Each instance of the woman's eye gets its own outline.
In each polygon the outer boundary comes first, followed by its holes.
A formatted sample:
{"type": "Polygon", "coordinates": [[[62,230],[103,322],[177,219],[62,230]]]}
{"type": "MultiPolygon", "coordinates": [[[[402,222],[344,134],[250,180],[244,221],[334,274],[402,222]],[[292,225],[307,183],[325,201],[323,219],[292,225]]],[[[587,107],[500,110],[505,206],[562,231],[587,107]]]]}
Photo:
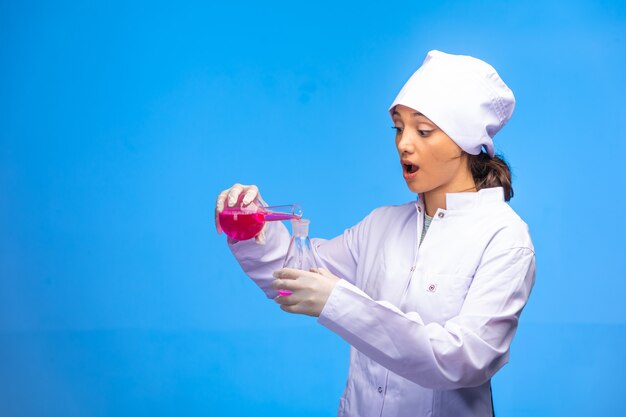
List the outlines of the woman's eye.
{"type": "MultiPolygon", "coordinates": [[[[432,131],[433,130],[424,130],[418,129],[417,131],[419,135],[419,136],[424,137],[428,136],[432,131]]],[[[396,133],[401,133],[403,132],[403,128],[401,127],[391,126],[391,128],[396,130],[396,133]]]]}

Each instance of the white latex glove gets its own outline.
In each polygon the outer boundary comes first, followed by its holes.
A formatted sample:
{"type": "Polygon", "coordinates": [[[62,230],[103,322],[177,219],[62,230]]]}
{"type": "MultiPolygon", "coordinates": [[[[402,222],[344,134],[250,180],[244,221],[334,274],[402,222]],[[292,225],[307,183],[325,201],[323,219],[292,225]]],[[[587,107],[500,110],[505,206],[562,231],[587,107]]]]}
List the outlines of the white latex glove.
{"type": "Polygon", "coordinates": [[[309,271],[290,268],[283,268],[274,271],[273,275],[276,279],[272,282],[272,288],[279,290],[285,290],[292,291],[292,294],[285,296],[278,295],[273,299],[279,304],[281,309],[288,312],[298,314],[303,314],[311,316],[319,316],[336,284],[341,279],[334,275],[327,270],[322,268],[314,268],[309,271]]]}
{"type": "MultiPolygon", "coordinates": [[[[218,234],[221,234],[223,231],[219,223],[219,213],[224,209],[225,203],[230,207],[246,207],[252,203],[266,207],[268,206],[262,198],[256,185],[244,185],[237,183],[230,188],[223,191],[219,194],[216,201],[215,216],[215,225],[218,234]]],[[[267,225],[266,221],[260,233],[255,237],[255,241],[259,244],[265,244],[265,230],[267,225]]],[[[235,243],[239,241],[226,236],[229,243],[235,243]]]]}

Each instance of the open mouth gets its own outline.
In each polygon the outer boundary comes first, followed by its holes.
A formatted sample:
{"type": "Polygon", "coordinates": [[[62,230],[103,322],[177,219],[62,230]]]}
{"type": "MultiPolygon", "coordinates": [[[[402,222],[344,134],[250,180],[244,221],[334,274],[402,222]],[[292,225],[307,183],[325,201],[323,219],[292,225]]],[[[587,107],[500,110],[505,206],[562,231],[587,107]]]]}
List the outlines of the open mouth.
{"type": "Polygon", "coordinates": [[[418,166],[411,163],[403,163],[403,167],[405,172],[409,174],[412,174],[418,171],[419,169],[419,167],[418,166]]]}

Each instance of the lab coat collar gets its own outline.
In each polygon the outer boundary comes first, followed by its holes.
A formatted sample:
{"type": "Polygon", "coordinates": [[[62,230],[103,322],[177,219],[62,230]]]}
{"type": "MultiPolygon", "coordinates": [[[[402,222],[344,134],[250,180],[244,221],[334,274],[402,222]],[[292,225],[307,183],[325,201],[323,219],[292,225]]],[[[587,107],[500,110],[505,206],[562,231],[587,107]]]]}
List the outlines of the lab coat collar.
{"type": "MultiPolygon", "coordinates": [[[[446,211],[451,210],[465,210],[474,208],[486,204],[500,202],[504,201],[504,191],[503,187],[500,186],[496,187],[484,188],[475,192],[466,192],[446,193],[446,211]]],[[[417,206],[424,210],[425,209],[423,193],[418,195],[417,206]]]]}

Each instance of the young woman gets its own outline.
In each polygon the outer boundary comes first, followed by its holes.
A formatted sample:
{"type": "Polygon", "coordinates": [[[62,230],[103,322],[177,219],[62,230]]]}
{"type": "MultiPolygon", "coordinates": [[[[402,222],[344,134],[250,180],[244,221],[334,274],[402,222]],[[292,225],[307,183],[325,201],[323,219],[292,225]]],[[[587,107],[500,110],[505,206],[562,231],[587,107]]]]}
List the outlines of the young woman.
{"type": "MultiPolygon", "coordinates": [[[[511,117],[516,102],[513,95],[492,66],[476,58],[430,50],[421,67],[407,81],[389,109],[396,131],[396,146],[407,187],[417,194],[417,201],[376,208],[360,222],[333,239],[311,238],[314,249],[325,267],[311,271],[280,269],[291,237],[281,222],[268,222],[258,238],[239,242],[228,238],[229,247],[247,275],[286,312],[319,317],[317,321],[351,344],[349,375],[339,403],[339,416],[369,417],[390,416],[493,416],[490,378],[509,360],[509,348],[535,280],[535,253],[527,225],[507,203],[513,195],[510,169],[502,158],[494,154],[493,137],[511,117]],[[278,289],[293,291],[290,296],[278,296],[278,289]]],[[[224,207],[262,202],[257,186],[237,184],[219,195],[216,204],[216,228],[221,232],[217,215],[224,207]]]]}

